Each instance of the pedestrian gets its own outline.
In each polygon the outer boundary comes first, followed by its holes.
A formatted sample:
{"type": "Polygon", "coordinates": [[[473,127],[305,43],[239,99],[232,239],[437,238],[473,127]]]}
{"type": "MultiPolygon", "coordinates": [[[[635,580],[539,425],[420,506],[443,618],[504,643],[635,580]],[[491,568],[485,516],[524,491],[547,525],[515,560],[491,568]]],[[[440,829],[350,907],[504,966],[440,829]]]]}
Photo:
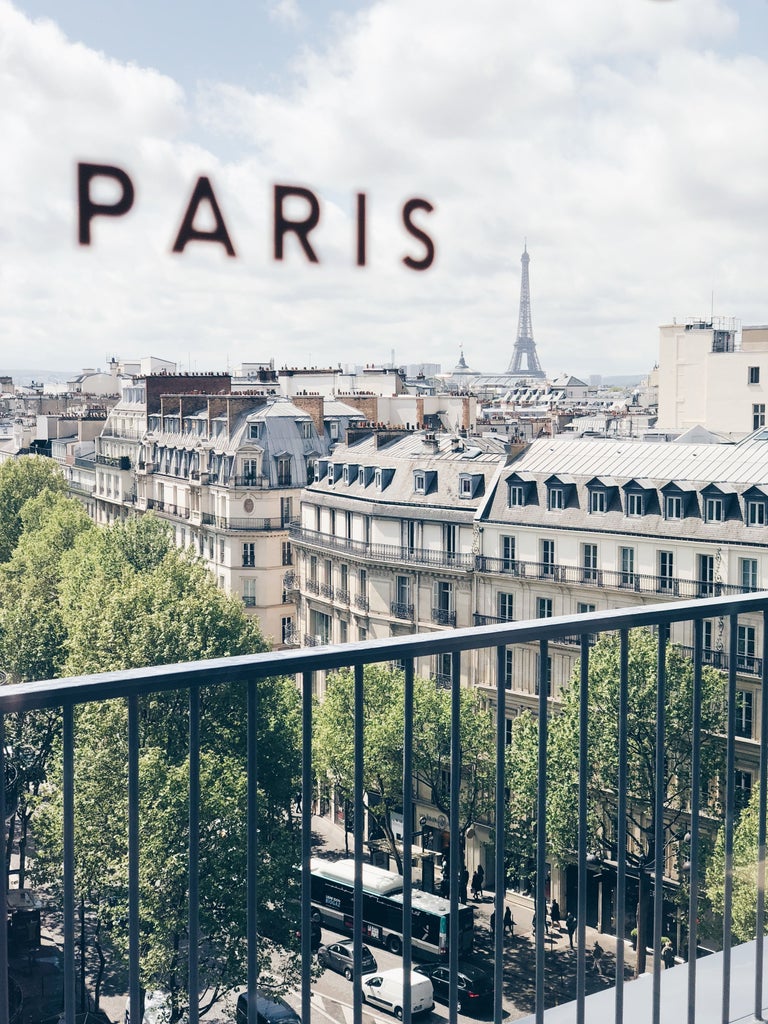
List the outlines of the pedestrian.
{"type": "Polygon", "coordinates": [[[479,884],[478,888],[481,900],[483,898],[484,878],[484,869],[482,865],[483,864],[479,864],[476,870],[477,875],[479,884]]]}
{"type": "Polygon", "coordinates": [[[491,913],[490,920],[490,926],[492,934],[495,932],[495,910],[491,913]]]}
{"type": "Polygon", "coordinates": [[[515,923],[511,913],[511,909],[508,905],[505,909],[503,921],[503,929],[505,933],[509,931],[514,939],[514,927],[515,923]]]}
{"type": "Polygon", "coordinates": [[[573,939],[577,926],[577,922],[575,916],[572,911],[569,911],[566,917],[566,926],[569,938],[570,948],[574,949],[574,943],[573,939]]]}
{"type": "Polygon", "coordinates": [[[481,890],[481,884],[478,876],[478,872],[476,869],[472,876],[471,885],[471,890],[472,898],[476,900],[479,898],[480,888],[481,890]]]}
{"type": "Polygon", "coordinates": [[[302,791],[300,790],[296,793],[295,800],[295,809],[296,813],[301,813],[302,807],[302,791]]]}
{"type": "Polygon", "coordinates": [[[593,966],[595,970],[602,979],[603,976],[603,957],[604,951],[597,940],[595,940],[593,951],[593,966]]]}
{"type": "Polygon", "coordinates": [[[668,939],[662,944],[661,954],[661,958],[665,966],[665,969],[669,969],[675,965],[675,954],[671,943],[668,939]]]}
{"type": "Polygon", "coordinates": [[[532,933],[535,937],[536,934],[537,926],[537,919],[535,911],[532,918],[532,933]]]}
{"type": "Polygon", "coordinates": [[[468,901],[468,896],[467,889],[470,878],[468,869],[464,866],[460,875],[460,892],[459,899],[461,903],[466,904],[468,901]]]}
{"type": "Polygon", "coordinates": [[[561,917],[559,905],[556,899],[553,899],[551,905],[550,914],[552,926],[553,928],[560,929],[560,917],[561,917]]]}

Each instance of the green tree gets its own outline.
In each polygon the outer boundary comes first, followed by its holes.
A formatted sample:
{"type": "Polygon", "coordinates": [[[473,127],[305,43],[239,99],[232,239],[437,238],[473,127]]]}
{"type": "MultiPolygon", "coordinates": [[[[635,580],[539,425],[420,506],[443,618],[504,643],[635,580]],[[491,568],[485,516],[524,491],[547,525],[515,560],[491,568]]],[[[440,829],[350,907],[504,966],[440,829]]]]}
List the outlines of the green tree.
{"type": "MultiPolygon", "coordinates": [[[[81,673],[255,652],[266,648],[256,625],[245,616],[241,603],[220,591],[205,568],[188,553],[175,550],[165,527],[151,516],[81,535],[70,553],[70,569],[62,593],[67,673],[81,673]]],[[[140,889],[143,986],[170,991],[175,1021],[187,1008],[188,697],[186,691],[157,694],[140,700],[140,889]]],[[[200,864],[202,1009],[206,1009],[245,977],[246,851],[246,703],[244,686],[221,685],[201,688],[201,853],[200,864]]],[[[127,949],[127,881],[126,706],[122,700],[78,710],[76,720],[76,886],[97,920],[96,950],[103,961],[102,935],[105,931],[121,954],[127,949]]],[[[261,943],[259,952],[263,984],[274,987],[296,982],[299,970],[293,890],[289,883],[298,854],[296,835],[290,827],[290,801],[298,786],[300,705],[293,681],[271,678],[258,683],[260,789],[258,797],[260,839],[264,853],[259,873],[261,943]]],[[[40,875],[54,884],[60,877],[61,781],[57,776],[49,787],[39,818],[40,875]]]]}
{"type": "MultiPolygon", "coordinates": [[[[617,809],[619,677],[619,635],[604,636],[590,652],[588,708],[588,849],[616,859],[622,855],[638,872],[638,973],[644,970],[650,902],[649,871],[654,863],[656,770],[655,753],[657,638],[644,629],[630,632],[627,731],[628,811],[627,815],[628,849],[619,852],[615,836],[617,809]]],[[[678,646],[666,645],[665,742],[662,824],[665,848],[678,842],[681,828],[687,828],[691,780],[693,665],[678,646]]],[[[560,711],[549,721],[548,736],[547,783],[547,837],[549,853],[563,864],[572,859],[578,841],[578,803],[577,799],[580,672],[578,665],[568,685],[562,690],[560,711]]],[[[533,856],[538,726],[533,716],[526,714],[515,720],[507,767],[511,789],[509,829],[514,827],[523,855],[533,856]]],[[[711,780],[723,771],[724,751],[720,733],[723,727],[724,683],[721,673],[705,667],[702,674],[702,778],[711,780]]],[[[713,802],[702,807],[703,814],[718,814],[718,806],[713,802]]]]}
{"type": "MultiPolygon", "coordinates": [[[[365,803],[370,816],[383,833],[398,867],[402,872],[402,858],[394,836],[391,814],[403,806],[403,734],[404,678],[401,672],[380,666],[366,666],[364,676],[364,781],[365,803]]],[[[434,681],[414,678],[413,756],[414,781],[428,789],[436,806],[448,817],[450,796],[446,783],[450,772],[450,735],[451,697],[448,691],[436,687],[434,681]]],[[[493,729],[491,717],[474,691],[463,689],[461,693],[460,721],[462,782],[459,811],[459,826],[463,844],[467,828],[487,812],[494,788],[493,729]]],[[[352,794],[354,779],[354,677],[351,670],[343,670],[328,677],[325,699],[316,711],[314,737],[316,766],[319,773],[328,777],[338,789],[347,794],[352,794]]]]}
{"type": "MultiPolygon", "coordinates": [[[[759,784],[752,787],[750,800],[739,816],[734,829],[733,850],[732,928],[734,938],[741,943],[756,938],[757,928],[756,908],[757,904],[758,845],[759,784]]],[[[715,913],[721,917],[724,911],[725,883],[725,829],[723,825],[717,835],[706,873],[706,885],[707,895],[715,913]]]]}
{"type": "Polygon", "coordinates": [[[49,459],[35,456],[26,456],[16,459],[8,460],[0,464],[0,563],[8,561],[12,554],[23,528],[21,514],[23,508],[28,500],[46,490],[65,494],[66,487],[63,477],[56,464],[49,459]]]}

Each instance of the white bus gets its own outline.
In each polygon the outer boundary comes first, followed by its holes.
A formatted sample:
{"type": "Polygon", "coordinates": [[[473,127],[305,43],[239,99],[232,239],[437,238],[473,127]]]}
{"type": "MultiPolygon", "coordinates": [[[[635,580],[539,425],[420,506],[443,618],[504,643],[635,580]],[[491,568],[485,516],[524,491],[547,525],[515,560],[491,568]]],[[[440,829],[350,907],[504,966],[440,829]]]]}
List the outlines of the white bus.
{"type": "MultiPolygon", "coordinates": [[[[395,954],[401,954],[403,946],[403,878],[399,874],[364,863],[362,880],[363,892],[363,938],[387,948],[395,954]]],[[[311,858],[311,901],[321,914],[326,926],[345,933],[352,933],[354,905],[354,859],[329,861],[318,858],[311,858]]],[[[412,893],[412,947],[415,955],[431,959],[444,956],[447,952],[451,934],[450,903],[448,899],[414,889],[412,893]]],[[[460,905],[458,913],[459,956],[464,956],[472,951],[474,932],[473,907],[460,905]]]]}

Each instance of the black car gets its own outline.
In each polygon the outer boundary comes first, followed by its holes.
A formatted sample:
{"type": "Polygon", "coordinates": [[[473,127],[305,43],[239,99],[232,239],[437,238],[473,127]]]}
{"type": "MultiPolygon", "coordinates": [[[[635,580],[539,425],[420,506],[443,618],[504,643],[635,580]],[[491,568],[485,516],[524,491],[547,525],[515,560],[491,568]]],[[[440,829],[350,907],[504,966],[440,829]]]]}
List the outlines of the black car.
{"type": "MultiPolygon", "coordinates": [[[[320,946],[317,953],[319,963],[324,966],[344,975],[347,980],[351,980],[353,976],[353,941],[347,941],[335,942],[328,945],[320,946]]],[[[361,975],[374,972],[378,969],[377,962],[367,945],[362,945],[361,975]]]]}
{"type": "MultiPolygon", "coordinates": [[[[493,978],[489,971],[472,963],[459,961],[457,980],[458,984],[458,1010],[464,1013],[489,1007],[493,999],[493,978]]],[[[450,972],[447,964],[439,963],[425,963],[414,967],[414,970],[429,977],[432,981],[435,999],[447,1003],[449,999],[450,972]]]]}
{"type": "MultiPolygon", "coordinates": [[[[301,1017],[282,998],[273,999],[256,990],[256,1008],[257,1024],[301,1024],[301,1017]]],[[[247,993],[241,993],[238,998],[236,1009],[236,1024],[248,1024],[248,1000],[247,993]]]]}

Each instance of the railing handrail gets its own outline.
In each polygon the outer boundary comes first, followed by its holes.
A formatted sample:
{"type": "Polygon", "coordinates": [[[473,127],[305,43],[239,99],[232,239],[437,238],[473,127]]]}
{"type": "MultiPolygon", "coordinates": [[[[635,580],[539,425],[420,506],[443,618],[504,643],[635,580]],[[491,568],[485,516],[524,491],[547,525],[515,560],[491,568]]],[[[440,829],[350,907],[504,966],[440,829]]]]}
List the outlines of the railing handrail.
{"type": "Polygon", "coordinates": [[[383,544],[338,537],[317,531],[307,529],[297,524],[291,524],[289,531],[291,538],[324,550],[330,549],[341,553],[350,554],[373,561],[398,562],[437,566],[465,571],[474,569],[476,557],[472,552],[447,552],[440,548],[417,548],[404,545],[383,544]]]}
{"type": "Polygon", "coordinates": [[[768,612],[768,590],[755,594],[664,603],[531,620],[389,637],[348,644],[324,645],[308,650],[289,651],[283,650],[198,661],[120,670],[111,672],[0,686],[0,714],[59,706],[224,682],[244,682],[272,675],[334,670],[342,667],[488,648],[580,635],[738,614],[768,612]]]}

